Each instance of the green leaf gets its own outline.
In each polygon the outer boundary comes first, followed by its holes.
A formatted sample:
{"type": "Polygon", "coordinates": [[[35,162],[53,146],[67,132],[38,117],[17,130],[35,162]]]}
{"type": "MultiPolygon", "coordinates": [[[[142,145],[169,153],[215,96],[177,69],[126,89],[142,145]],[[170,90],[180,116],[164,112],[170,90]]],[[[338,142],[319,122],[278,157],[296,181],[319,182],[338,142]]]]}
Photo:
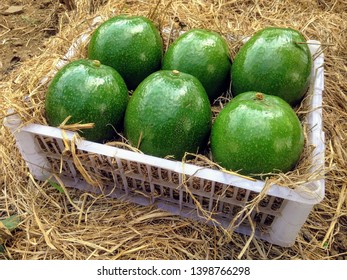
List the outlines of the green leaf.
{"type": "Polygon", "coordinates": [[[60,193],[64,193],[64,189],[57,183],[50,180],[48,180],[48,181],[52,187],[53,187],[59,191],[60,193]]]}
{"type": "Polygon", "coordinates": [[[5,219],[0,220],[0,223],[6,228],[10,231],[11,231],[17,228],[21,221],[20,217],[17,215],[13,215],[5,219]]]}
{"type": "Polygon", "coordinates": [[[18,215],[14,215],[7,218],[0,220],[0,244],[2,247],[0,248],[0,252],[3,252],[4,250],[4,246],[3,248],[2,244],[5,244],[5,242],[13,237],[11,231],[12,231],[17,228],[21,221],[20,217],[18,215]]]}

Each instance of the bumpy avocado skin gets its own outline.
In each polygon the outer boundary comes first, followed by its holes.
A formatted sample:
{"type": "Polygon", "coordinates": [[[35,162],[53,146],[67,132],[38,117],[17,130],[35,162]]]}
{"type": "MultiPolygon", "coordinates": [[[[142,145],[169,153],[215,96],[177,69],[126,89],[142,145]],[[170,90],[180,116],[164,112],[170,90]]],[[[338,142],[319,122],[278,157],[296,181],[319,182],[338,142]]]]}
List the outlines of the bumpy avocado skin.
{"type": "Polygon", "coordinates": [[[227,43],[223,37],[217,33],[209,30],[201,29],[192,29],[183,34],[170,45],[164,56],[163,61],[162,69],[171,70],[177,70],[196,76],[203,85],[208,95],[211,102],[212,102],[230,88],[230,78],[231,60],[227,43]]]}
{"type": "Polygon", "coordinates": [[[309,86],[311,74],[312,60],[311,54],[305,39],[302,34],[293,29],[287,28],[281,28],[269,27],[261,30],[252,36],[240,49],[234,59],[231,72],[232,78],[232,92],[234,96],[247,91],[259,91],[268,94],[279,96],[293,106],[299,102],[305,94],[309,86]]]}
{"type": "Polygon", "coordinates": [[[103,23],[93,32],[88,48],[88,57],[91,59],[96,59],[104,64],[112,67],[118,71],[124,79],[129,90],[134,90],[142,80],[152,73],[160,69],[163,55],[163,43],[159,32],[150,20],[141,16],[136,16],[120,15],[109,19],[103,23]]]}
{"type": "Polygon", "coordinates": [[[196,153],[199,149],[206,146],[210,132],[212,120],[212,116],[211,107],[206,92],[201,84],[196,78],[189,74],[166,70],[161,70],[147,77],[137,88],[130,99],[126,112],[124,122],[125,135],[133,146],[137,147],[144,153],[160,157],[164,157],[171,156],[175,159],[179,160],[183,157],[185,152],[196,153]]]}
{"type": "Polygon", "coordinates": [[[68,116],[72,116],[67,124],[79,123],[93,123],[96,125],[91,129],[85,129],[80,132],[82,137],[95,142],[102,142],[113,138],[116,134],[116,129],[122,126],[125,110],[129,99],[127,87],[122,77],[112,68],[108,66],[102,65],[98,62],[85,59],[81,59],[70,63],[57,72],[50,84],[46,95],[45,104],[45,110],[48,123],[52,126],[59,126],[68,116]]]}
{"type": "Polygon", "coordinates": [[[255,92],[245,92],[232,99],[222,110],[216,118],[211,131],[211,150],[214,161],[229,170],[237,171],[242,174],[252,176],[268,173],[286,172],[292,169],[299,159],[304,147],[304,136],[302,126],[295,112],[288,103],[276,96],[268,95],[255,92]],[[259,93],[264,99],[258,99],[259,93]]]}

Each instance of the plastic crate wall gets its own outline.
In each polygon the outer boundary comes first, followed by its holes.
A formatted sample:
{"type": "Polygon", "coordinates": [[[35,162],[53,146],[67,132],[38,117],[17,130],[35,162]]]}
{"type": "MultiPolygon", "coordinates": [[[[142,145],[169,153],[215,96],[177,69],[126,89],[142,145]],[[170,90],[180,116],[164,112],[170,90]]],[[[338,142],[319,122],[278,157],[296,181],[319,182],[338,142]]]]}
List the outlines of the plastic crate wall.
{"type": "MultiPolygon", "coordinates": [[[[258,180],[250,180],[217,170],[142,154],[127,150],[83,140],[76,142],[76,153],[84,169],[93,177],[97,177],[102,184],[98,187],[94,186],[86,181],[75,164],[71,153],[63,153],[65,146],[62,131],[57,128],[35,124],[29,124],[22,127],[21,121],[17,115],[11,115],[5,119],[5,124],[12,132],[16,140],[17,145],[32,175],[38,180],[54,179],[53,173],[67,186],[80,189],[84,191],[102,193],[110,197],[121,199],[143,205],[154,205],[159,208],[181,216],[207,222],[197,207],[194,199],[199,202],[203,210],[213,213],[212,217],[226,229],[235,216],[254,198],[259,194],[264,186],[265,182],[258,180]]],[[[314,205],[320,202],[324,197],[324,179],[313,181],[293,189],[276,185],[271,186],[266,196],[260,202],[258,208],[251,213],[250,218],[256,223],[255,236],[281,246],[292,246],[298,234],[314,205]]],[[[312,54],[315,58],[312,73],[312,79],[309,91],[312,96],[306,120],[308,128],[308,142],[315,147],[312,157],[312,169],[324,170],[324,134],[322,130],[322,94],[324,86],[324,55],[320,51],[320,42],[311,40],[309,45],[312,54]]],[[[243,234],[252,234],[252,229],[246,219],[234,230],[243,234]]],[[[70,140],[74,138],[74,133],[66,132],[66,137],[70,140]]],[[[242,214],[237,222],[242,220],[242,214]]],[[[214,223],[210,219],[207,223],[214,223]]]]}

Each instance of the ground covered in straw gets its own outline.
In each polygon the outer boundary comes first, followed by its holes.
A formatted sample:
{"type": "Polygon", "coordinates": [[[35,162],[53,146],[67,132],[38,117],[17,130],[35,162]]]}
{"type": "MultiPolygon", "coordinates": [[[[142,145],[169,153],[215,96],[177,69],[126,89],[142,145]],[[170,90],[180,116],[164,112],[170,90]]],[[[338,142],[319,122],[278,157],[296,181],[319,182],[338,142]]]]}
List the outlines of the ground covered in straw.
{"type": "MultiPolygon", "coordinates": [[[[323,201],[315,207],[301,231],[294,246],[290,248],[282,248],[257,239],[235,233],[228,240],[220,229],[182,218],[148,207],[143,207],[71,189],[59,190],[51,184],[38,182],[32,178],[18,152],[12,137],[5,127],[0,127],[0,219],[12,217],[13,230],[8,231],[0,223],[0,258],[7,259],[347,259],[347,253],[347,152],[347,83],[346,78],[347,66],[346,33],[347,1],[304,1],[300,3],[279,1],[178,1],[104,1],[100,0],[60,1],[66,3],[52,7],[47,0],[34,2],[43,9],[49,8],[50,13],[46,13],[47,19],[33,22],[31,17],[24,18],[28,23],[19,29],[9,27],[10,19],[1,22],[0,39],[10,38],[11,31],[28,30],[20,35],[24,38],[30,32],[37,35],[35,44],[27,40],[17,44],[17,48],[24,46],[32,50],[29,57],[2,52],[2,56],[24,57],[24,59],[3,60],[0,87],[1,124],[10,107],[19,111],[25,122],[45,123],[42,110],[46,84],[40,84],[43,76],[52,77],[55,64],[63,57],[69,47],[80,34],[87,32],[96,16],[101,15],[105,18],[122,13],[150,16],[161,30],[166,27],[175,31],[197,27],[215,30],[230,39],[231,57],[235,55],[243,38],[266,26],[292,27],[301,31],[307,38],[321,41],[324,47],[325,63],[325,87],[323,101],[324,128],[326,144],[326,195],[323,201]],[[23,102],[24,96],[29,96],[30,103],[23,102]],[[51,15],[55,17],[54,22],[48,20],[51,15]]],[[[23,6],[24,11],[29,8],[35,14],[34,4],[25,0],[14,3],[23,6]]],[[[15,1],[4,1],[8,3],[0,11],[5,11],[15,1]]],[[[166,39],[166,44],[175,33],[168,33],[166,39]]],[[[84,57],[83,50],[77,56],[84,57]]],[[[24,15],[19,12],[18,17],[24,15]]]]}

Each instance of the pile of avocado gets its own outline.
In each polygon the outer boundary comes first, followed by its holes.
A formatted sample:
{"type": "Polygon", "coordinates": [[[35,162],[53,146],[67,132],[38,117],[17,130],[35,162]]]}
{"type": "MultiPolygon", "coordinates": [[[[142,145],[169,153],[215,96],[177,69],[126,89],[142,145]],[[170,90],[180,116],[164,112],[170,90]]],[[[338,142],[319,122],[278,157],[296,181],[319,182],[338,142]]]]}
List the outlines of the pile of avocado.
{"type": "Polygon", "coordinates": [[[204,150],[211,154],[213,160],[223,168],[251,176],[289,171],[295,167],[302,153],[304,146],[303,128],[293,108],[300,103],[309,86],[312,62],[311,54],[302,34],[296,30],[288,28],[267,27],[254,34],[240,49],[232,61],[227,41],[218,32],[202,29],[192,29],[182,34],[164,51],[161,34],[150,19],[140,16],[121,15],[106,20],[92,33],[88,48],[88,57],[70,62],[59,70],[49,85],[45,101],[46,117],[50,126],[58,126],[70,116],[69,123],[94,123],[94,128],[81,130],[81,136],[88,140],[102,143],[114,139],[118,133],[122,132],[131,145],[150,155],[181,160],[185,153],[198,153],[204,150]],[[226,92],[232,92],[231,100],[220,102],[226,92]],[[216,103],[222,105],[215,111],[216,103]],[[216,112],[214,119],[212,111],[216,112]]]}

